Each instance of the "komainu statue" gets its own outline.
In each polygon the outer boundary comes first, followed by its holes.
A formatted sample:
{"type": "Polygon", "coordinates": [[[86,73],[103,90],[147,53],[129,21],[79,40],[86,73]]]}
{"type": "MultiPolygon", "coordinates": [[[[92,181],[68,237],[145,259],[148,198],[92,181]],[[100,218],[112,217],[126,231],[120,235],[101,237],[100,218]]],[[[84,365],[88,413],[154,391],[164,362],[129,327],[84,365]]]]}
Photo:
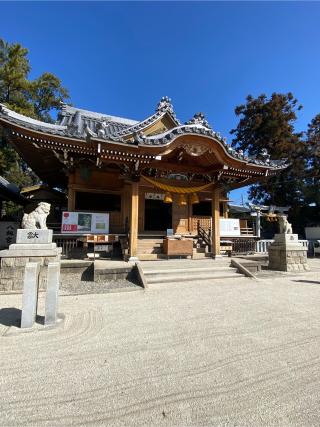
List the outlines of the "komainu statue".
{"type": "Polygon", "coordinates": [[[286,215],[280,215],[278,218],[279,222],[280,232],[280,234],[292,234],[292,225],[288,222],[287,217],[286,215]]]}
{"type": "Polygon", "coordinates": [[[47,217],[49,214],[51,205],[48,203],[44,202],[40,202],[35,210],[30,213],[29,214],[25,213],[22,220],[22,228],[25,229],[47,229],[46,222],[47,217]]]}

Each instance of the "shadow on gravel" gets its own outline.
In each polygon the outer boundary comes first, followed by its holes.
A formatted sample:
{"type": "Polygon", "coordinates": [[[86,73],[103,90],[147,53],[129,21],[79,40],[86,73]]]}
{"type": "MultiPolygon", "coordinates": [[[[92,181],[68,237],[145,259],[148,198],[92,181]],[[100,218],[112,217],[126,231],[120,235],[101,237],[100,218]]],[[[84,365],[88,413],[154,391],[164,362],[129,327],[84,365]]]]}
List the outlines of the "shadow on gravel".
{"type": "Polygon", "coordinates": [[[90,266],[85,269],[81,275],[81,281],[94,281],[94,265],[93,262],[90,266]]]}
{"type": "Polygon", "coordinates": [[[319,281],[307,280],[291,280],[294,282],[310,283],[311,284],[320,284],[320,283],[319,281]]]}
{"type": "MultiPolygon", "coordinates": [[[[0,324],[4,325],[5,326],[12,327],[10,326],[20,327],[22,311],[19,309],[12,307],[8,308],[6,308],[0,309],[0,324]]],[[[38,315],[36,317],[36,323],[44,325],[44,316],[38,315]]]]}
{"type": "Polygon", "coordinates": [[[21,316],[21,310],[13,307],[9,307],[11,308],[6,308],[0,309],[0,324],[10,327],[11,326],[20,326],[21,316]]]}

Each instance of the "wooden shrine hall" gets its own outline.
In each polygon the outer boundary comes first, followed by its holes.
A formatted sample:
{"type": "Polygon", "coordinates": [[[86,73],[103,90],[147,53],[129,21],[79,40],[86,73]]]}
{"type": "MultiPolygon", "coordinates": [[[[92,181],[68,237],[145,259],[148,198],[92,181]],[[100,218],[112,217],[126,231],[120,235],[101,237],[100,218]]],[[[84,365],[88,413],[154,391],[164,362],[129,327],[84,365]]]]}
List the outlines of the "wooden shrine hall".
{"type": "Polygon", "coordinates": [[[234,150],[219,133],[214,131],[202,113],[195,114],[193,118],[183,124],[177,119],[170,98],[164,97],[159,101],[154,114],[141,121],[131,120],[72,107],[64,104],[55,124],[47,123],[18,114],[0,104],[0,123],[6,139],[10,142],[43,182],[54,188],[66,189],[68,196],[68,211],[95,212],[109,212],[109,233],[128,235],[128,251],[131,258],[139,257],[138,238],[148,235],[164,236],[169,229],[182,236],[197,236],[199,224],[205,232],[210,229],[211,251],[213,257],[220,255],[220,217],[227,218],[227,192],[274,175],[286,167],[285,161],[272,161],[266,152],[254,158],[247,157],[243,152],[234,150]]]}

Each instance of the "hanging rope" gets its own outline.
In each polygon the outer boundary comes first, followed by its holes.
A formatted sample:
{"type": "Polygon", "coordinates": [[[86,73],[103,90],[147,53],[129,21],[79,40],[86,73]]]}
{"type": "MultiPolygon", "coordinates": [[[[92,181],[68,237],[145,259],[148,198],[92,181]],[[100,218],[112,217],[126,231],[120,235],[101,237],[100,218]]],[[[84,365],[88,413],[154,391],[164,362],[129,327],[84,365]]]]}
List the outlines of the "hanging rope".
{"type": "Polygon", "coordinates": [[[145,176],[142,176],[145,180],[153,185],[158,188],[167,192],[181,194],[196,193],[205,189],[212,185],[213,185],[213,183],[203,184],[205,185],[194,187],[179,187],[165,184],[157,181],[145,176]]]}

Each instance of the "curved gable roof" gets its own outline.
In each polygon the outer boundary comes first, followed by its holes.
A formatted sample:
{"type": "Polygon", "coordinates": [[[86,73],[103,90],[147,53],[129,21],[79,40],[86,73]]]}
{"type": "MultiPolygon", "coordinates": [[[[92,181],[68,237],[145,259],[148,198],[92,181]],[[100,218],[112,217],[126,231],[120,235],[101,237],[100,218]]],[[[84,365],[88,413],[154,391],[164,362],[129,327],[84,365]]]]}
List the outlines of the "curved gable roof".
{"type": "Polygon", "coordinates": [[[56,124],[47,123],[24,116],[13,111],[0,104],[0,121],[12,123],[18,126],[39,132],[80,140],[83,145],[89,140],[107,144],[110,142],[134,145],[147,149],[153,147],[174,147],[180,137],[198,136],[197,144],[207,140],[226,162],[232,159],[243,165],[252,165],[268,169],[282,169],[286,167],[285,161],[279,161],[271,160],[269,155],[265,151],[256,157],[248,157],[241,150],[237,151],[231,147],[222,136],[211,128],[203,113],[198,113],[191,119],[184,124],[180,123],[175,114],[171,101],[168,97],[163,97],[157,105],[155,113],[144,120],[138,121],[99,113],[77,108],[63,104],[62,109],[56,124]]]}

